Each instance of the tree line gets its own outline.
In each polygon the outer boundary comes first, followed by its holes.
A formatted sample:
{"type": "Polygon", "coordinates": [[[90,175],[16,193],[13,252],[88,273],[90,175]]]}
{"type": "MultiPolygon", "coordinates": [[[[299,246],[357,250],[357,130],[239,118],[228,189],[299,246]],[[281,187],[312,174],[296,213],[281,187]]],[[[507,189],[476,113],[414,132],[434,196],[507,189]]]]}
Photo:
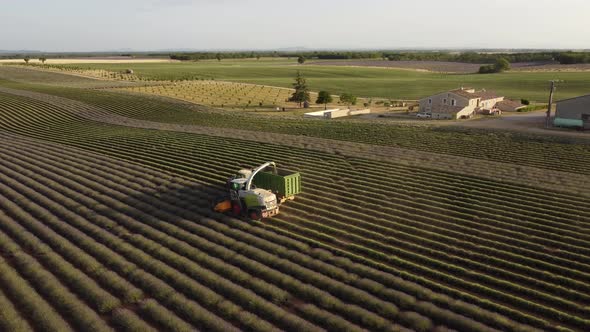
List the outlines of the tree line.
{"type": "Polygon", "coordinates": [[[378,59],[394,61],[442,61],[487,64],[494,64],[502,57],[511,63],[534,62],[553,62],[565,64],[590,63],[590,51],[546,51],[503,53],[492,53],[472,51],[461,52],[439,51],[395,51],[391,50],[363,51],[346,51],[258,51],[204,52],[153,53],[140,52],[136,53],[104,53],[100,52],[94,53],[29,53],[0,54],[0,59],[18,59],[43,57],[52,59],[57,58],[107,56],[127,56],[132,57],[136,56],[149,57],[169,57],[173,59],[186,61],[234,59],[258,59],[262,57],[299,58],[322,60],[351,60],[378,59]]]}
{"type": "Polygon", "coordinates": [[[224,59],[239,59],[269,57],[327,60],[347,60],[380,59],[394,61],[441,61],[488,64],[495,64],[500,59],[505,59],[511,63],[534,62],[557,62],[563,64],[590,63],[590,52],[542,52],[508,53],[463,52],[459,53],[449,52],[416,51],[408,52],[384,51],[313,51],[297,52],[265,51],[250,51],[246,52],[205,52],[168,54],[171,59],[190,61],[216,59],[220,61],[224,59]]]}

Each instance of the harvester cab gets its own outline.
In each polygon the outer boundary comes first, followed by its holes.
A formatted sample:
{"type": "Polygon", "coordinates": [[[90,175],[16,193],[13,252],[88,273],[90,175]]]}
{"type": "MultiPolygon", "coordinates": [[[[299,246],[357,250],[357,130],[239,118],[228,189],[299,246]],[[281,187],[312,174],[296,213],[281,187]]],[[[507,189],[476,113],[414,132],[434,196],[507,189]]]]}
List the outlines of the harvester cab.
{"type": "MultiPolygon", "coordinates": [[[[258,220],[271,217],[279,213],[279,205],[284,201],[277,198],[278,194],[281,198],[285,197],[284,184],[286,177],[279,175],[275,162],[268,162],[254,169],[241,169],[232,177],[227,181],[228,197],[222,197],[213,203],[213,209],[218,212],[227,212],[231,211],[235,216],[246,216],[254,220],[258,220]]],[[[296,174],[297,187],[300,191],[300,178],[299,173],[285,172],[281,172],[289,175],[289,181],[293,182],[296,174]]],[[[291,190],[290,196],[294,196],[297,192],[291,190]]]]}

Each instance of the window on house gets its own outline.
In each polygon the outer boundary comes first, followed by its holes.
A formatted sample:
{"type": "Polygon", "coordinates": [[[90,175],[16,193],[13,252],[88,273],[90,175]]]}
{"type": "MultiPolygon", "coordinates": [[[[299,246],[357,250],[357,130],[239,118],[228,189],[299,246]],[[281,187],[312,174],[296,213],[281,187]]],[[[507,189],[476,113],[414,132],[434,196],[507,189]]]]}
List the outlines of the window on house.
{"type": "Polygon", "coordinates": [[[430,104],[432,104],[432,99],[429,99],[428,102],[430,104]]]}
{"type": "Polygon", "coordinates": [[[456,100],[454,99],[452,99],[451,104],[452,106],[456,106],[456,100]]]}
{"type": "Polygon", "coordinates": [[[443,101],[443,102],[446,106],[447,103],[447,101],[446,97],[443,101]]]}

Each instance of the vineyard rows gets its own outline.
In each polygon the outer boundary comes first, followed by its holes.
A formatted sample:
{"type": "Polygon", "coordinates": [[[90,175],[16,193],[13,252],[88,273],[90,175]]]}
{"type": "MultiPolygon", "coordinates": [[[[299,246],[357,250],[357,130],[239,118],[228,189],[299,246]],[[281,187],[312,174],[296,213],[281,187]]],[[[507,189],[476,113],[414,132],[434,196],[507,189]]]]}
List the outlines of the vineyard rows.
{"type": "MultiPolygon", "coordinates": [[[[199,303],[201,308],[239,328],[259,329],[269,328],[292,329],[307,324],[331,323],[352,328],[385,329],[399,325],[420,330],[439,324],[462,330],[484,329],[482,324],[503,330],[515,328],[517,322],[544,329],[554,329],[559,325],[581,330],[588,329],[589,280],[588,199],[552,192],[554,209],[548,213],[541,203],[546,191],[462,176],[415,169],[390,163],[345,158],[310,151],[209,136],[123,128],[82,120],[69,112],[47,104],[3,95],[0,129],[125,159],[194,179],[200,186],[183,194],[187,186],[183,182],[148,193],[137,172],[126,180],[121,179],[131,170],[110,171],[108,166],[93,166],[92,158],[76,153],[64,158],[53,148],[20,143],[6,144],[1,171],[15,181],[1,186],[0,194],[19,200],[31,199],[30,210],[22,211],[39,218],[47,214],[66,220],[81,233],[79,239],[95,239],[111,248],[119,242],[121,258],[138,265],[148,256],[159,261],[141,269],[161,280],[194,301],[190,294],[207,294],[216,303],[199,303]],[[256,223],[255,227],[208,212],[206,200],[226,178],[243,163],[252,165],[273,159],[304,174],[305,194],[284,208],[284,213],[267,223],[256,223]],[[199,255],[214,253],[222,267],[199,255]],[[223,299],[231,299],[240,310],[227,308],[223,299]],[[104,226],[102,230],[83,223],[83,218],[104,226]],[[237,266],[247,275],[226,272],[237,266]],[[249,154],[255,144],[263,154],[249,154]],[[297,252],[308,252],[312,258],[298,257],[297,252]],[[287,307],[297,313],[291,317],[284,312],[287,307]],[[186,278],[179,277],[171,270],[181,271],[186,278]],[[264,273],[257,263],[271,270],[264,273]],[[297,307],[299,300],[310,305],[297,307]],[[349,192],[345,199],[338,193],[349,192]],[[179,239],[190,246],[177,244],[179,239]],[[253,275],[263,280],[258,284],[253,275]]],[[[93,299],[82,300],[94,311],[118,309],[116,301],[93,299]]],[[[143,273],[134,280],[122,263],[115,272],[139,286],[149,284],[143,273]]],[[[173,313],[177,309],[166,296],[149,295],[173,313]]],[[[136,312],[124,312],[116,316],[131,322],[138,321],[136,312]]],[[[59,267],[41,262],[59,277],[59,267]]],[[[18,206],[6,206],[5,211],[18,211],[18,206]]],[[[186,312],[178,318],[188,320],[186,312]]],[[[60,311],[63,305],[51,304],[60,311]]],[[[84,287],[92,284],[82,280],[84,287]]]]}
{"type": "Polygon", "coordinates": [[[136,81],[141,79],[137,76],[124,71],[120,72],[115,72],[102,69],[91,69],[68,65],[67,66],[56,64],[26,64],[28,65],[20,64],[16,67],[20,67],[19,70],[32,70],[31,67],[36,71],[56,73],[63,73],[71,75],[77,75],[85,77],[100,78],[98,79],[109,80],[136,81]]]}
{"type": "MultiPolygon", "coordinates": [[[[178,83],[155,86],[135,87],[123,89],[127,91],[170,97],[203,105],[224,108],[242,109],[245,108],[274,108],[279,106],[284,107],[295,107],[296,103],[289,103],[288,100],[293,92],[291,89],[280,88],[250,84],[210,81],[191,81],[178,83]]],[[[311,94],[312,99],[317,98],[317,94],[311,94]]]]}

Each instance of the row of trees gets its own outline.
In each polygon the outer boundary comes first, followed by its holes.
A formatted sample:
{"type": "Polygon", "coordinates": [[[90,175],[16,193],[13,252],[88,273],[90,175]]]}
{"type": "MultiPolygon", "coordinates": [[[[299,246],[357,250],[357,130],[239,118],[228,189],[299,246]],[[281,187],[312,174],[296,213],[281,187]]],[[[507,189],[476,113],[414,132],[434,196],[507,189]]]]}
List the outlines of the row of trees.
{"type": "Polygon", "coordinates": [[[569,52],[565,53],[561,53],[558,57],[557,60],[562,64],[573,64],[586,63],[590,63],[590,53],[586,52],[569,52]]]}
{"type": "MultiPolygon", "coordinates": [[[[38,59],[43,65],[46,62],[47,58],[43,57],[38,58],[38,59]]],[[[27,57],[24,58],[25,63],[28,64],[30,62],[31,58],[27,56],[27,57]]]]}
{"type": "MultiPolygon", "coordinates": [[[[259,59],[263,57],[274,57],[303,59],[342,60],[380,59],[394,61],[440,61],[494,64],[499,58],[505,58],[511,63],[534,62],[558,62],[562,64],[590,63],[590,52],[575,52],[571,51],[565,52],[550,51],[540,52],[494,53],[470,51],[466,52],[424,51],[408,51],[404,52],[384,50],[380,51],[255,51],[233,52],[187,52],[167,54],[155,53],[146,55],[157,57],[168,56],[172,59],[186,61],[234,59],[259,59]]],[[[56,54],[50,56],[53,58],[67,58],[73,56],[89,57],[109,54],[56,54]]],[[[0,55],[0,58],[16,59],[23,58],[31,59],[31,55],[21,54],[0,55]]],[[[117,54],[121,56],[134,56],[131,54],[117,54]]]]}
{"type": "MultiPolygon", "coordinates": [[[[295,91],[289,99],[289,101],[299,103],[300,108],[304,104],[310,102],[311,100],[309,89],[306,80],[302,75],[300,71],[297,71],[295,81],[293,85],[295,91]]],[[[316,104],[324,104],[325,109],[327,109],[327,104],[333,102],[333,98],[330,92],[323,90],[318,92],[318,96],[316,100],[316,104]]],[[[340,95],[340,101],[347,104],[348,106],[355,105],[357,101],[357,97],[349,93],[344,93],[340,95]]]]}
{"type": "Polygon", "coordinates": [[[432,52],[408,52],[404,53],[394,53],[386,55],[390,61],[445,61],[452,62],[475,63],[482,63],[493,64],[500,59],[505,59],[510,62],[514,63],[525,62],[538,62],[553,61],[560,54],[553,52],[521,53],[486,53],[470,52],[458,53],[432,52]]]}
{"type": "Polygon", "coordinates": [[[585,63],[590,62],[590,52],[533,52],[511,53],[487,53],[470,51],[458,53],[444,52],[413,51],[406,52],[384,51],[319,51],[297,52],[262,51],[255,52],[250,50],[249,52],[208,52],[186,53],[169,54],[170,58],[180,60],[194,60],[192,61],[211,59],[236,59],[270,57],[296,58],[301,61],[307,59],[333,60],[340,59],[344,60],[349,59],[380,59],[394,61],[440,61],[493,64],[500,59],[503,58],[512,63],[531,62],[551,62],[556,61],[562,63],[585,63]]]}

